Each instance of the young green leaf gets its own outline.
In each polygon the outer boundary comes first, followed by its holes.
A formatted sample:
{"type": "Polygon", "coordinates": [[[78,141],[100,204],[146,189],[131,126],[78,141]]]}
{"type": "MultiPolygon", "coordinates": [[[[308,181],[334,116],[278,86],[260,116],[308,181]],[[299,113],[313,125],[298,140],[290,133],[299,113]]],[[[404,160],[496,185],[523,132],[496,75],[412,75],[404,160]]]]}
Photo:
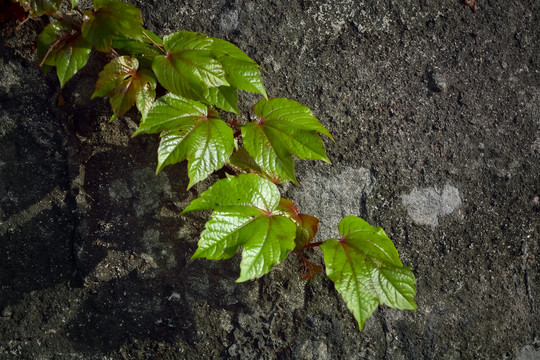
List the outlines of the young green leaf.
{"type": "Polygon", "coordinates": [[[71,0],[71,5],[73,10],[77,4],[78,4],[79,0],[71,0]]]}
{"type": "Polygon", "coordinates": [[[190,179],[188,189],[198,182],[205,179],[208,175],[222,167],[229,158],[232,153],[234,146],[233,130],[221,119],[215,111],[210,110],[204,105],[193,100],[185,99],[170,93],[157,100],[141,123],[135,135],[142,133],[154,133],[164,131],[158,151],[158,165],[156,173],[160,172],[164,167],[188,159],[188,175],[190,179]]]}
{"type": "Polygon", "coordinates": [[[17,0],[17,2],[23,7],[25,11],[28,11],[31,16],[50,15],[54,14],[58,9],[63,0],[17,0]]]}
{"type": "Polygon", "coordinates": [[[258,121],[248,123],[242,127],[243,142],[246,149],[262,169],[281,178],[296,182],[294,168],[293,155],[303,159],[322,160],[329,163],[322,141],[317,132],[332,138],[330,134],[311,113],[310,109],[293,100],[282,98],[274,98],[269,100],[262,99],[255,105],[254,110],[258,121]]]}
{"type": "Polygon", "coordinates": [[[139,63],[137,59],[126,56],[122,56],[114,59],[106,65],[99,75],[95,91],[91,98],[99,96],[109,96],[111,106],[116,116],[123,116],[135,103],[144,118],[153,103],[155,96],[156,81],[152,73],[146,70],[139,70],[139,63]]]}
{"type": "Polygon", "coordinates": [[[90,43],[98,50],[104,52],[109,52],[112,44],[112,40],[115,35],[125,37],[136,39],[140,39],[143,34],[141,11],[132,5],[116,0],[94,0],[94,4],[95,12],[85,11],[84,20],[82,27],[82,33],[85,39],[90,43]]]}
{"type": "Polygon", "coordinates": [[[392,242],[381,228],[371,226],[359,217],[349,216],[342,219],[339,225],[340,239],[328,239],[321,245],[324,255],[327,276],[334,282],[337,290],[343,297],[348,307],[355,317],[361,330],[364,324],[379,304],[385,304],[393,308],[415,310],[417,306],[414,300],[416,292],[415,285],[415,278],[409,267],[403,267],[397,251],[392,242]]]}
{"type": "Polygon", "coordinates": [[[296,227],[293,221],[288,218],[277,213],[280,195],[276,185],[256,175],[250,174],[243,174],[235,177],[228,177],[217,182],[194,201],[184,210],[183,214],[190,211],[214,209],[211,219],[207,222],[198,244],[198,248],[192,258],[223,259],[233,257],[241,245],[243,247],[240,278],[236,281],[240,282],[259,277],[269,272],[273,266],[284,260],[289,251],[293,250],[295,246],[294,240],[296,231],[296,227]]]}
{"type": "Polygon", "coordinates": [[[91,46],[84,40],[79,31],[75,30],[67,23],[63,21],[50,23],[39,35],[37,41],[38,55],[44,65],[56,66],[57,74],[62,87],[71,77],[87,63],[91,49],[91,46]]]}

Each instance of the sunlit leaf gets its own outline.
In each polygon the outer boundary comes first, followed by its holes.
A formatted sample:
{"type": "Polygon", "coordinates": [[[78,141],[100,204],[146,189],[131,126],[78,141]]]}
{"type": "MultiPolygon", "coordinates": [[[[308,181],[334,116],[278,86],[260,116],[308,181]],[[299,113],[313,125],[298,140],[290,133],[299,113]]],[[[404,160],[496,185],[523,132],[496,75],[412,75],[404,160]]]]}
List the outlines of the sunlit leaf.
{"type": "Polygon", "coordinates": [[[331,137],[330,133],[319,122],[311,113],[310,109],[292,100],[281,98],[275,98],[270,100],[262,99],[255,105],[254,110],[258,121],[248,123],[242,127],[243,142],[246,149],[260,167],[265,171],[281,178],[296,182],[294,168],[293,155],[303,159],[321,160],[330,163],[328,159],[321,139],[317,132],[331,137]]]}
{"type": "Polygon", "coordinates": [[[238,282],[256,278],[268,273],[274,265],[280,263],[295,246],[294,239],[296,232],[296,226],[292,220],[276,212],[280,198],[279,190],[273,183],[258,176],[250,174],[243,174],[235,177],[231,177],[218,181],[185,209],[183,213],[191,211],[213,209],[212,218],[207,222],[198,244],[198,248],[192,258],[223,259],[232,257],[237,251],[239,247],[243,247],[240,276],[238,282]]]}
{"type": "Polygon", "coordinates": [[[267,98],[267,95],[260,75],[259,66],[241,50],[233,44],[224,40],[216,38],[212,38],[213,42],[213,49],[219,60],[225,69],[226,77],[229,82],[234,88],[260,94],[267,98]]]}
{"type": "Polygon", "coordinates": [[[221,119],[215,111],[210,110],[204,105],[193,100],[185,99],[170,93],[157,100],[141,123],[139,128],[135,134],[144,133],[152,133],[164,131],[158,151],[158,161],[157,174],[166,166],[188,159],[188,175],[190,179],[188,189],[198,182],[204,179],[213,172],[221,168],[229,158],[232,153],[234,146],[233,130],[221,119]]]}
{"type": "Polygon", "coordinates": [[[415,284],[415,278],[409,267],[403,267],[396,249],[392,242],[381,228],[371,226],[359,217],[350,216],[343,218],[339,225],[340,239],[328,239],[321,245],[324,255],[327,276],[334,282],[336,288],[357,320],[360,330],[379,304],[385,304],[393,308],[415,310],[417,306],[414,299],[416,293],[415,284]]]}
{"type": "Polygon", "coordinates": [[[224,110],[237,113],[237,89],[260,93],[266,96],[259,70],[258,65],[234,45],[223,40],[208,37],[205,35],[187,31],[181,31],[164,37],[163,46],[165,54],[156,56],[153,62],[152,67],[159,82],[168,90],[180,96],[192,99],[216,106],[224,110]]]}

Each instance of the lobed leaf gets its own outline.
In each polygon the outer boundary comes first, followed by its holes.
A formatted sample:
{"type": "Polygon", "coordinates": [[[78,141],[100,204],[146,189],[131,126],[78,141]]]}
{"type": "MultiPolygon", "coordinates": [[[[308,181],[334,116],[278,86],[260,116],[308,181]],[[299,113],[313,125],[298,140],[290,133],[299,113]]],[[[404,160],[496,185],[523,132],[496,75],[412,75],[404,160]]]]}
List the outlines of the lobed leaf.
{"type": "Polygon", "coordinates": [[[234,88],[260,94],[267,98],[267,95],[260,75],[259,66],[241,50],[233,44],[222,39],[216,38],[212,38],[214,51],[225,70],[227,79],[234,88]]]}
{"type": "Polygon", "coordinates": [[[115,115],[120,116],[124,115],[135,103],[144,118],[153,103],[155,96],[156,81],[152,73],[144,69],[139,71],[139,63],[137,59],[126,56],[122,56],[114,59],[106,65],[99,75],[95,91],[91,98],[99,96],[108,96],[110,99],[110,103],[115,115]]]}
{"type": "Polygon", "coordinates": [[[348,307],[356,318],[360,329],[379,304],[385,304],[393,308],[415,310],[417,306],[414,299],[416,293],[414,276],[409,267],[403,267],[397,251],[392,242],[381,228],[371,226],[359,217],[349,216],[342,219],[339,225],[340,239],[328,239],[321,245],[324,255],[327,276],[334,282],[337,290],[343,297],[348,307]]]}
{"type": "Polygon", "coordinates": [[[71,77],[87,63],[91,49],[91,45],[86,42],[79,31],[73,28],[67,23],[62,21],[50,23],[39,35],[37,41],[38,55],[44,65],[55,66],[60,83],[62,87],[71,77]]]}
{"type": "Polygon", "coordinates": [[[135,134],[146,133],[164,132],[158,150],[158,165],[156,173],[160,172],[165,166],[188,159],[188,175],[190,179],[188,189],[198,182],[204,179],[213,172],[221,168],[229,158],[232,153],[234,146],[233,130],[221,119],[215,111],[208,110],[206,106],[193,100],[185,99],[170,93],[158,99],[141,123],[135,134]]]}
{"type": "Polygon", "coordinates": [[[248,123],[242,127],[243,142],[246,149],[256,162],[264,171],[274,174],[278,177],[297,183],[294,171],[293,155],[303,159],[321,160],[329,163],[322,141],[317,132],[332,138],[330,134],[311,113],[310,109],[293,100],[281,98],[275,98],[270,100],[262,99],[255,105],[254,110],[258,121],[248,123]]]}
{"type": "Polygon", "coordinates": [[[132,5],[116,0],[94,0],[94,12],[85,11],[84,22],[82,26],[82,33],[85,39],[90,43],[98,50],[104,52],[109,52],[112,45],[112,41],[115,36],[120,36],[135,39],[141,39],[143,33],[141,11],[132,5]]]}
{"type": "Polygon", "coordinates": [[[211,219],[207,222],[198,244],[198,248],[192,258],[223,259],[232,257],[237,251],[239,247],[243,247],[240,278],[236,281],[240,282],[259,277],[269,272],[273,266],[284,260],[287,255],[295,246],[294,240],[296,229],[294,222],[287,217],[277,214],[276,210],[280,199],[279,191],[275,185],[267,180],[252,174],[243,174],[235,177],[228,177],[217,182],[189,205],[183,213],[196,210],[214,209],[211,219]]]}
{"type": "Polygon", "coordinates": [[[156,56],[153,61],[152,66],[158,80],[166,89],[177,95],[206,103],[210,105],[214,105],[227,111],[238,113],[237,100],[238,102],[237,89],[260,93],[266,96],[258,65],[234,45],[223,40],[209,37],[205,35],[187,31],[182,31],[163,37],[163,47],[165,54],[156,56]]]}

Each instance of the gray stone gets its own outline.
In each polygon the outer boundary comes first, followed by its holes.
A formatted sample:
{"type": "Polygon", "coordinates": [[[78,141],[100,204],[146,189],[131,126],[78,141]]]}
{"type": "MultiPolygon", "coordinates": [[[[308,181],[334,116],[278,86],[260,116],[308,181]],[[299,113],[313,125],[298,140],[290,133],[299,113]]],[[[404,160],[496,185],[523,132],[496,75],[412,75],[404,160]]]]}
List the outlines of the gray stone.
{"type": "Polygon", "coordinates": [[[372,191],[375,181],[369,170],[364,168],[355,169],[353,168],[347,168],[337,173],[324,174],[310,171],[301,181],[300,186],[296,187],[291,190],[292,196],[297,199],[298,207],[300,212],[316,216],[320,221],[319,231],[317,238],[319,241],[338,236],[338,225],[342,218],[346,216],[362,216],[365,211],[365,199],[372,191]]]}
{"type": "Polygon", "coordinates": [[[408,215],[412,218],[414,222],[420,225],[429,225],[436,228],[439,224],[439,217],[443,215],[449,215],[461,205],[462,201],[458,189],[446,183],[441,192],[432,187],[420,189],[415,189],[409,194],[402,195],[402,203],[407,209],[408,215]]]}

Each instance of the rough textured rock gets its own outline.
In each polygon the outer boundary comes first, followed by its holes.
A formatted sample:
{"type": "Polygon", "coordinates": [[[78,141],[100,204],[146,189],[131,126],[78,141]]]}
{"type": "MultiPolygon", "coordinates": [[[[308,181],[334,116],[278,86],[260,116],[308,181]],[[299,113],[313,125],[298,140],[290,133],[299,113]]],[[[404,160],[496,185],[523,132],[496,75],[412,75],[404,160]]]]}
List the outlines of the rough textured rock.
{"type": "MultiPolygon", "coordinates": [[[[180,217],[176,214],[221,174],[187,191],[185,164],[170,167],[155,178],[157,137],[130,137],[138,121],[135,111],[109,125],[110,110],[105,99],[89,100],[98,73],[107,60],[102,54],[92,54],[89,64],[61,90],[53,73],[41,74],[31,46],[48,19],[30,20],[17,32],[12,21],[1,24],[0,87],[0,359],[537,359],[540,352],[540,268],[538,257],[540,250],[540,3],[533,1],[479,1],[475,13],[458,1],[281,1],[218,0],[214,1],[132,0],[142,11],[146,26],[161,36],[184,28],[233,41],[268,71],[263,76],[269,95],[293,98],[310,107],[336,139],[326,143],[332,164],[297,162],[299,185],[282,189],[306,212],[318,215],[323,223],[319,240],[335,235],[340,216],[357,215],[385,229],[396,245],[405,264],[412,266],[418,281],[417,313],[379,308],[361,332],[330,281],[320,274],[311,282],[301,281],[301,262],[294,255],[258,281],[237,284],[239,258],[219,262],[190,259],[207,213],[180,217]]],[[[257,96],[242,95],[242,109],[248,114],[257,96]]],[[[316,249],[308,255],[316,263],[322,256],[316,249]]]]}

